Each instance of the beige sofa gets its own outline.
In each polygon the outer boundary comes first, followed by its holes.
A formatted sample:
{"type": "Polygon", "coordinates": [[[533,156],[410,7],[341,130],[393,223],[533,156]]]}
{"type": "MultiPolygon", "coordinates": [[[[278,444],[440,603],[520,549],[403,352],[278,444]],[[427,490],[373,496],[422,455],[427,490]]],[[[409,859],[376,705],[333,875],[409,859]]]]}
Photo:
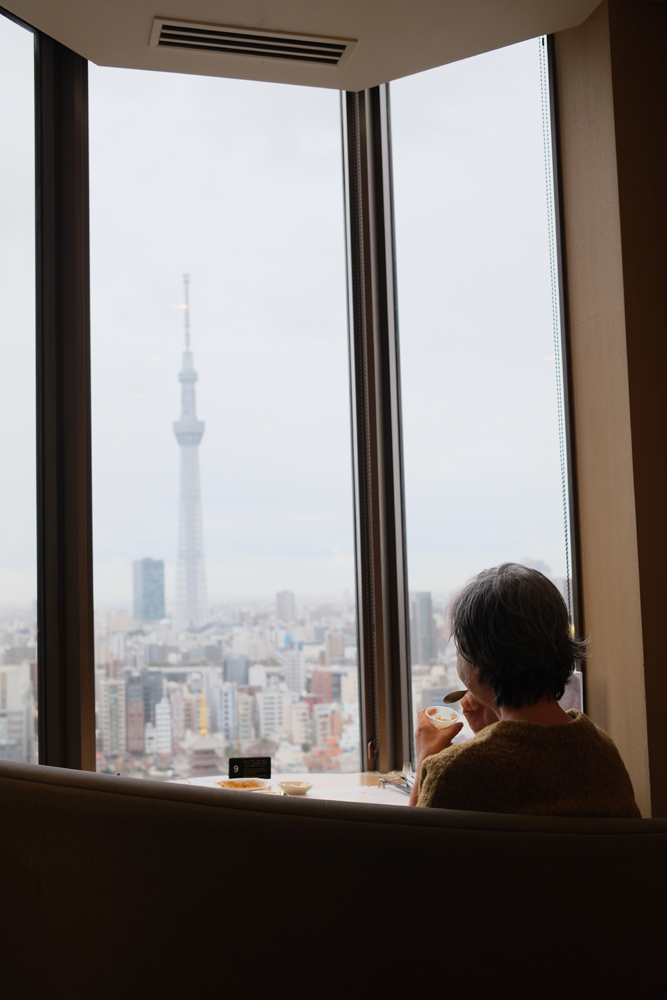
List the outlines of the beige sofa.
{"type": "Polygon", "coordinates": [[[404,996],[426,992],[470,996],[622,996],[629,976],[633,995],[641,993],[661,970],[662,924],[667,897],[667,821],[550,819],[285,798],[128,779],[55,768],[0,762],[0,874],[3,954],[0,983],[4,998],[130,999],[147,997],[404,996]]]}

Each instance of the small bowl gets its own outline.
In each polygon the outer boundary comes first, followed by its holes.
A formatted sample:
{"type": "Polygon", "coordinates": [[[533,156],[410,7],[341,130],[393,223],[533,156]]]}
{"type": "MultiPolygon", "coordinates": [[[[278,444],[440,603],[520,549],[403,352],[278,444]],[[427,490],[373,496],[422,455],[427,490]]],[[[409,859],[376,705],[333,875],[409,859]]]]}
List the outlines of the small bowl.
{"type": "Polygon", "coordinates": [[[459,715],[455,710],[448,706],[442,705],[437,706],[431,706],[426,710],[426,714],[433,726],[437,729],[446,729],[453,725],[459,721],[459,715]]]}
{"type": "Polygon", "coordinates": [[[284,781],[278,783],[279,787],[288,795],[301,796],[305,795],[313,786],[309,783],[301,781],[284,781]]]}

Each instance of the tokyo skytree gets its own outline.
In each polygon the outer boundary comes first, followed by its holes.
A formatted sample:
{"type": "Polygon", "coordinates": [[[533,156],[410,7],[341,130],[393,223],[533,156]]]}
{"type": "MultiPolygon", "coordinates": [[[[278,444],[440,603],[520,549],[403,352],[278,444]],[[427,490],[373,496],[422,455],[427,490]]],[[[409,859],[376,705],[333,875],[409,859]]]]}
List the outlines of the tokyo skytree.
{"type": "Polygon", "coordinates": [[[176,631],[198,628],[208,623],[208,606],[204,556],[198,448],[206,425],[196,417],[195,383],[198,377],[193,364],[193,355],[190,348],[189,289],[189,275],[184,275],[185,297],[185,349],[182,356],[182,368],[179,374],[182,406],[180,420],[174,422],[173,427],[180,449],[180,492],[178,553],[176,587],[175,618],[174,624],[176,631]]]}

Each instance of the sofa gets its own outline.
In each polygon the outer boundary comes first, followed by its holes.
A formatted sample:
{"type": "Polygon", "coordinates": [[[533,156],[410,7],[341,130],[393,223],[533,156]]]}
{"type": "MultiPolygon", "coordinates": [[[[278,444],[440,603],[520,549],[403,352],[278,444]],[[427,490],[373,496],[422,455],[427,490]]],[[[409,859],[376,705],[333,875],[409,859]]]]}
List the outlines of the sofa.
{"type": "Polygon", "coordinates": [[[5,998],[105,998],[319,996],[407,996],[425,991],[476,997],[508,990],[514,996],[615,996],[646,989],[656,975],[662,976],[663,917],[667,895],[667,820],[609,820],[530,817],[290,798],[125,778],[57,768],[0,762],[0,840],[2,939],[1,989],[5,998]]]}

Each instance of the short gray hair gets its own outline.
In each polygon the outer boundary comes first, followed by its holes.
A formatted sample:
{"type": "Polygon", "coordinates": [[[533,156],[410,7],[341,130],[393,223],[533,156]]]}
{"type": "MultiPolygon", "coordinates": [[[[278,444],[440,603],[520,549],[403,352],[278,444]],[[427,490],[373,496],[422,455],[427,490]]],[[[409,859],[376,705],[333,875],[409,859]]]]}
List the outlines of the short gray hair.
{"type": "Polygon", "coordinates": [[[480,679],[492,687],[496,696],[496,705],[516,707],[536,702],[546,695],[553,700],[559,700],[576,663],[586,659],[588,639],[575,639],[564,600],[555,585],[539,571],[512,562],[483,571],[466,584],[450,605],[449,616],[451,634],[461,655],[480,671],[480,679]]]}

